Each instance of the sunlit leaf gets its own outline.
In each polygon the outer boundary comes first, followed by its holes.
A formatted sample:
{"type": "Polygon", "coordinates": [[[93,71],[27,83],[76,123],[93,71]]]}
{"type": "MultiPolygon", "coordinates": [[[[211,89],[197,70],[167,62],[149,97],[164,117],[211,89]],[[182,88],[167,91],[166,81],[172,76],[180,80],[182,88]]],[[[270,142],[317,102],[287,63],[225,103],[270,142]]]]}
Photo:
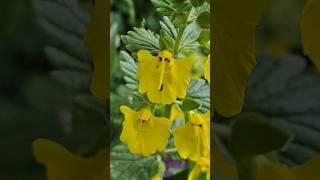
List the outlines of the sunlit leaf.
{"type": "Polygon", "coordinates": [[[144,157],[131,154],[128,150],[127,146],[123,145],[116,145],[112,150],[110,156],[111,160],[110,162],[111,180],[117,180],[138,179],[151,179],[151,169],[152,163],[156,160],[155,156],[144,157]]]}
{"type": "Polygon", "coordinates": [[[198,110],[203,113],[204,113],[210,110],[210,87],[206,82],[205,80],[201,79],[199,80],[191,80],[188,88],[187,95],[186,97],[190,98],[194,101],[201,105],[199,109],[198,110]]]}
{"type": "Polygon", "coordinates": [[[121,36],[121,38],[124,44],[128,50],[132,52],[136,52],[140,50],[146,50],[150,51],[154,53],[158,53],[160,48],[159,45],[159,35],[152,32],[152,31],[144,29],[145,28],[134,28],[133,31],[129,31],[126,35],[121,36]]]}

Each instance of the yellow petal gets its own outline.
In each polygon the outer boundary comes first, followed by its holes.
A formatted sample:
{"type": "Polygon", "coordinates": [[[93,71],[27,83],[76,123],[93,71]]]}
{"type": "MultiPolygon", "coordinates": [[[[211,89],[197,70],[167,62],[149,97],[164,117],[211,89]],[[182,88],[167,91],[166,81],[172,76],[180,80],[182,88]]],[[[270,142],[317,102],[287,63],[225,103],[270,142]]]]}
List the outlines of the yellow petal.
{"type": "Polygon", "coordinates": [[[196,160],[200,158],[200,157],[207,156],[210,152],[210,124],[208,120],[204,120],[200,115],[194,113],[190,115],[190,119],[189,122],[184,125],[182,125],[175,129],[174,133],[173,131],[174,143],[180,156],[185,159],[188,158],[192,160],[196,160]]]}
{"type": "Polygon", "coordinates": [[[194,60],[192,59],[181,59],[179,60],[175,60],[174,67],[175,71],[174,77],[174,81],[172,84],[179,98],[184,98],[186,95],[187,88],[190,81],[190,77],[193,64],[194,64],[194,60]]]}
{"type": "Polygon", "coordinates": [[[300,166],[296,167],[292,169],[293,173],[296,178],[296,180],[304,179],[313,180],[319,180],[320,174],[319,168],[320,166],[320,157],[317,157],[313,159],[300,166]]]}
{"type": "Polygon", "coordinates": [[[320,16],[320,1],[318,0],[308,0],[305,5],[302,17],[301,24],[301,32],[302,42],[305,54],[308,55],[315,64],[318,70],[320,70],[320,49],[319,45],[320,39],[320,20],[319,22],[320,16]]]}
{"type": "Polygon", "coordinates": [[[210,55],[209,55],[205,63],[204,64],[204,75],[206,80],[210,83],[210,55]]]}
{"type": "Polygon", "coordinates": [[[173,104],[171,107],[170,116],[170,120],[172,121],[176,118],[184,119],[184,114],[180,108],[179,108],[178,104],[173,104]]]}
{"type": "Polygon", "coordinates": [[[257,166],[255,174],[256,174],[254,179],[257,180],[295,180],[295,178],[287,166],[279,163],[275,163],[271,162],[268,160],[264,159],[260,159],[257,166]]]}
{"type": "Polygon", "coordinates": [[[144,108],[139,111],[135,111],[125,106],[121,106],[120,109],[124,115],[125,119],[123,123],[123,129],[120,138],[121,141],[128,144],[129,151],[134,154],[141,154],[145,156],[149,156],[157,151],[162,151],[166,147],[168,140],[170,134],[169,133],[170,120],[166,118],[161,118],[153,116],[149,108],[144,108]]]}
{"type": "Polygon", "coordinates": [[[91,91],[95,96],[99,98],[106,99],[109,94],[108,82],[109,78],[109,69],[107,63],[107,58],[108,48],[107,50],[108,37],[107,22],[108,24],[107,11],[107,0],[95,0],[95,7],[91,22],[88,27],[85,37],[85,42],[87,46],[90,50],[93,58],[94,71],[92,77],[91,84],[91,88],[90,86],[91,91]]]}
{"type": "Polygon", "coordinates": [[[170,52],[166,51],[160,52],[157,57],[154,56],[149,52],[145,50],[141,50],[136,54],[138,55],[139,65],[137,72],[137,75],[139,79],[139,93],[145,93],[146,91],[148,97],[151,102],[161,104],[171,104],[176,101],[177,97],[184,98],[186,94],[187,87],[189,83],[190,79],[191,69],[193,64],[193,60],[189,59],[185,59],[175,60],[170,52]]]}
{"type": "Polygon", "coordinates": [[[320,176],[319,168],[320,166],[320,158],[318,157],[316,158],[311,160],[306,162],[306,163],[296,167],[289,169],[287,165],[278,163],[272,162],[264,158],[263,160],[259,159],[258,163],[258,167],[257,167],[255,180],[271,180],[269,179],[276,180],[305,180],[303,179],[310,180],[318,180],[320,176]]]}
{"type": "Polygon", "coordinates": [[[95,180],[103,180],[107,179],[107,165],[108,161],[107,156],[107,151],[105,150],[99,152],[95,157],[89,158],[83,158],[78,156],[71,153],[62,146],[52,141],[44,139],[38,139],[33,142],[33,149],[35,157],[39,162],[43,163],[46,167],[48,180],[86,180],[90,179],[95,180]]]}
{"type": "Polygon", "coordinates": [[[237,169],[234,163],[229,161],[222,153],[220,149],[221,148],[216,145],[218,144],[214,144],[213,154],[214,164],[214,176],[224,178],[222,179],[227,179],[234,180],[238,179],[238,174],[237,169]]]}
{"type": "Polygon", "coordinates": [[[269,5],[272,0],[241,0],[216,0],[212,1],[214,9],[213,13],[213,21],[214,25],[213,32],[214,36],[213,37],[214,50],[213,57],[213,82],[212,103],[218,113],[224,116],[229,117],[238,114],[242,108],[246,84],[252,70],[256,63],[255,56],[255,36],[256,26],[269,5]]]}

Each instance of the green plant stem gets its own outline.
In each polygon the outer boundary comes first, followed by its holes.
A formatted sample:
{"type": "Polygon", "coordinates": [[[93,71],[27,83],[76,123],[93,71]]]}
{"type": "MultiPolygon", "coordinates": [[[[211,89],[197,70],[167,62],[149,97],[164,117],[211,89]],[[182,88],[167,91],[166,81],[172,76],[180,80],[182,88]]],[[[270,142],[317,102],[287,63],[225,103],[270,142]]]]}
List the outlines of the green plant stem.
{"type": "Polygon", "coordinates": [[[177,152],[177,149],[175,148],[168,148],[170,149],[166,149],[162,152],[165,154],[169,154],[177,152]]]}
{"type": "Polygon", "coordinates": [[[175,42],[174,50],[173,54],[176,59],[179,49],[182,39],[186,26],[187,25],[182,25],[179,29],[176,41],[175,42]]]}

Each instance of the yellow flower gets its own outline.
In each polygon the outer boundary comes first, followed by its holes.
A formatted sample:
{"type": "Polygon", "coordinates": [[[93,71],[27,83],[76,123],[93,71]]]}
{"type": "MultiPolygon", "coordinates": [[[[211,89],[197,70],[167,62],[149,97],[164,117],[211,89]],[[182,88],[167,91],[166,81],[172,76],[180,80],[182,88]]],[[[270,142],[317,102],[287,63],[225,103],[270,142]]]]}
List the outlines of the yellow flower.
{"type": "Polygon", "coordinates": [[[188,180],[198,180],[198,179],[202,173],[205,174],[206,180],[210,180],[210,159],[205,157],[201,157],[201,158],[197,160],[193,169],[190,173],[188,177],[188,180]]]}
{"type": "Polygon", "coordinates": [[[46,171],[48,180],[100,180],[104,180],[108,179],[107,170],[107,163],[109,163],[107,150],[100,151],[96,156],[89,158],[83,158],[71,153],[62,146],[52,141],[44,139],[38,139],[33,142],[33,149],[35,157],[39,162],[43,163],[46,167],[46,171]]]}
{"type": "Polygon", "coordinates": [[[305,180],[303,179],[310,180],[318,180],[320,176],[320,170],[319,172],[320,162],[320,157],[317,157],[301,165],[296,167],[290,168],[287,165],[278,163],[279,162],[272,162],[264,157],[260,157],[257,161],[257,167],[255,171],[255,175],[254,180],[305,180]]]}
{"type": "Polygon", "coordinates": [[[209,154],[210,148],[210,113],[208,112],[202,115],[192,112],[190,114],[190,120],[186,124],[182,125],[175,129],[173,133],[174,139],[174,143],[177,149],[180,156],[185,159],[189,158],[192,160],[196,160],[201,157],[206,156],[209,154]]]}
{"type": "Polygon", "coordinates": [[[108,52],[107,43],[109,43],[107,40],[108,33],[107,26],[107,10],[108,6],[106,0],[95,0],[95,7],[94,12],[92,16],[92,20],[88,27],[85,37],[85,41],[86,45],[90,50],[93,58],[94,71],[92,77],[90,90],[95,96],[99,98],[106,99],[109,94],[108,82],[109,78],[109,71],[107,59],[108,57],[108,52]]]}
{"type": "Polygon", "coordinates": [[[210,55],[209,55],[205,63],[204,64],[204,75],[208,82],[210,83],[210,55]]]}
{"type": "Polygon", "coordinates": [[[155,117],[151,112],[150,108],[144,108],[138,111],[135,111],[126,106],[121,106],[120,111],[124,114],[125,120],[123,123],[123,129],[120,138],[122,142],[128,143],[128,146],[131,153],[136,154],[141,154],[145,156],[151,155],[157,151],[162,151],[166,147],[169,136],[169,132],[170,120],[166,118],[160,117],[155,117]]]}
{"type": "Polygon", "coordinates": [[[176,118],[183,119],[184,119],[184,114],[178,105],[179,104],[173,104],[171,105],[170,116],[170,120],[172,121],[176,119],[176,118]]]}
{"type": "Polygon", "coordinates": [[[158,56],[154,56],[149,52],[145,50],[140,50],[137,54],[139,62],[139,66],[137,72],[139,79],[139,93],[145,93],[146,91],[148,97],[151,102],[161,104],[169,104],[174,103],[177,97],[184,98],[186,94],[187,87],[190,81],[190,77],[192,66],[194,62],[192,59],[180,59],[178,60],[173,58],[171,53],[167,51],[163,51],[158,54],[158,56]]]}
{"type": "Polygon", "coordinates": [[[153,180],[162,180],[162,178],[158,175],[154,176],[150,179],[153,180]]]}

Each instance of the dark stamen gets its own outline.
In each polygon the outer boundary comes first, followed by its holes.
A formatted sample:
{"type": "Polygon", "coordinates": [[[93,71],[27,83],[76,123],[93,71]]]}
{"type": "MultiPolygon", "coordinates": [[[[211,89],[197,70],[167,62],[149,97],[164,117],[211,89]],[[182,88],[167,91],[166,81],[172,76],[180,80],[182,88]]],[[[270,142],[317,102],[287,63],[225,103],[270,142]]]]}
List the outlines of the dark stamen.
{"type": "Polygon", "coordinates": [[[159,57],[159,61],[161,62],[162,61],[162,57],[159,57]]]}
{"type": "Polygon", "coordinates": [[[163,89],[163,84],[161,84],[160,91],[164,90],[163,89]]]}

